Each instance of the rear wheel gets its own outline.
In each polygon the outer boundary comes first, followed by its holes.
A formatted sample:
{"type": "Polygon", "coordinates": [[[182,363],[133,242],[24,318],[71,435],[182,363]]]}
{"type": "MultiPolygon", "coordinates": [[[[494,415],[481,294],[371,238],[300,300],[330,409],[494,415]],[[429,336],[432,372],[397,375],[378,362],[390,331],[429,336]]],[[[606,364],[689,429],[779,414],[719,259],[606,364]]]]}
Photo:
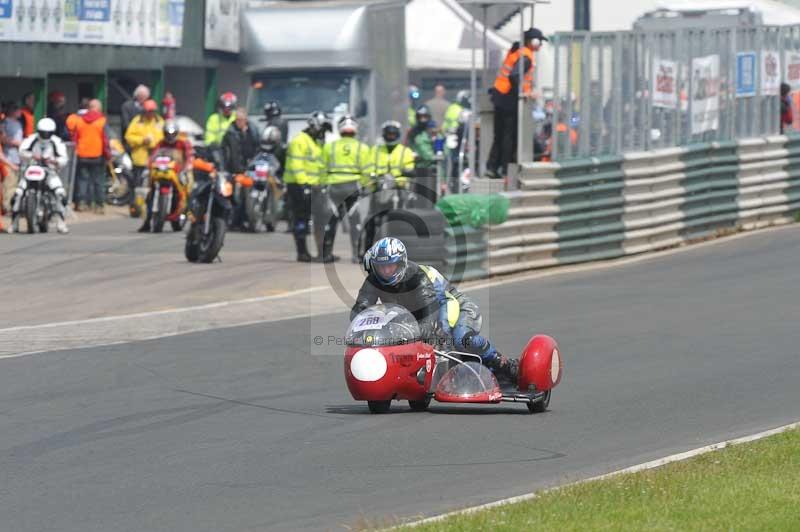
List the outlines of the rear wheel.
{"type": "Polygon", "coordinates": [[[425,411],[428,409],[431,399],[430,397],[426,397],[426,399],[414,401],[413,399],[408,401],[410,409],[415,412],[420,412],[425,411]]]}
{"type": "Polygon", "coordinates": [[[134,193],[134,187],[132,183],[132,179],[123,173],[117,174],[106,173],[110,176],[110,184],[107,191],[106,202],[111,205],[118,206],[131,204],[134,193]]]}
{"type": "Polygon", "coordinates": [[[540,413],[545,412],[548,408],[550,403],[551,395],[551,390],[547,390],[544,397],[541,401],[534,403],[526,403],[530,413],[540,413]]]}
{"type": "Polygon", "coordinates": [[[385,401],[367,401],[369,410],[373,414],[381,414],[388,413],[390,409],[391,403],[390,399],[385,401]]]}
{"type": "Polygon", "coordinates": [[[153,218],[153,233],[162,233],[166,217],[170,213],[169,196],[164,194],[160,194],[158,200],[158,212],[154,213],[153,218]]]}

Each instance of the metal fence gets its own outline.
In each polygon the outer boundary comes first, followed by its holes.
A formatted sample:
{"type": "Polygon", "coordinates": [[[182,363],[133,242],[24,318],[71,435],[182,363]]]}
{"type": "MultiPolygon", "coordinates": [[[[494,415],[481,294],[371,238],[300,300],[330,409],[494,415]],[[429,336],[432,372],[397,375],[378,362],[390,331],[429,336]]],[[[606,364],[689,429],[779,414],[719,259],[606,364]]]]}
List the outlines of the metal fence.
{"type": "Polygon", "coordinates": [[[730,140],[774,134],[780,131],[780,83],[786,80],[793,90],[800,89],[800,26],[756,26],[745,27],[681,29],[661,32],[633,31],[606,33],[574,32],[556,34],[552,44],[555,50],[554,96],[552,102],[552,158],[559,161],[686,145],[698,142],[730,140]]]}

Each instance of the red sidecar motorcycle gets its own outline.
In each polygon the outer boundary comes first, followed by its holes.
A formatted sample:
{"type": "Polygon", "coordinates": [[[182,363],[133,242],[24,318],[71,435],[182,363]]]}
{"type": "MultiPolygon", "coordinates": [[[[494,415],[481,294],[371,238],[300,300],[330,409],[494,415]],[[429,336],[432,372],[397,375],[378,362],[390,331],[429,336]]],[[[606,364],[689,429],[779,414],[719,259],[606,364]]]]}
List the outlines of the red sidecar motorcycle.
{"type": "Polygon", "coordinates": [[[523,350],[519,362],[518,386],[500,385],[492,371],[482,365],[478,355],[453,351],[443,352],[422,341],[419,325],[411,313],[399,305],[385,304],[372,306],[360,313],[351,323],[346,334],[346,350],[344,360],[344,369],[347,386],[354,399],[367,401],[371,413],[384,413],[389,411],[392,400],[407,400],[411,409],[415,411],[426,410],[432,398],[439,402],[460,403],[485,403],[516,402],[525,403],[531,413],[542,412],[549,407],[552,390],[561,380],[562,364],[560,352],[554,339],[544,335],[533,336],[523,350]]]}

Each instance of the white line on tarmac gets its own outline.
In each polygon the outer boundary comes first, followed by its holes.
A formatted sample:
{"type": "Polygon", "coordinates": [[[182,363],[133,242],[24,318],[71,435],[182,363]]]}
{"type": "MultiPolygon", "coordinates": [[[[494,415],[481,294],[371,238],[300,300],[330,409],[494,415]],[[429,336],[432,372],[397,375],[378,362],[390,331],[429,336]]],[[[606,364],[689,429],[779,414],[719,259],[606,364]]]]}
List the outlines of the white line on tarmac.
{"type": "Polygon", "coordinates": [[[755,441],[800,427],[800,422],[795,422],[790,424],[754,434],[709,445],[618,470],[605,474],[526,494],[500,500],[431,517],[393,527],[387,530],[394,530],[404,527],[415,527],[426,524],[441,521],[451,517],[471,514],[485,510],[519,502],[527,501],[538,497],[543,494],[566,487],[574,486],[618,476],[625,474],[634,473],[660,467],[670,463],[684,460],[734,445],[755,441]]]}
{"type": "Polygon", "coordinates": [[[0,333],[18,331],[25,331],[65,326],[82,325],[123,320],[129,320],[135,318],[144,318],[162,315],[167,315],[206,310],[242,304],[256,303],[286,298],[327,289],[329,286],[317,286],[271,295],[239,300],[229,300],[201,305],[154,311],[79,320],[50,323],[26,326],[18,326],[0,329],[0,333]]]}

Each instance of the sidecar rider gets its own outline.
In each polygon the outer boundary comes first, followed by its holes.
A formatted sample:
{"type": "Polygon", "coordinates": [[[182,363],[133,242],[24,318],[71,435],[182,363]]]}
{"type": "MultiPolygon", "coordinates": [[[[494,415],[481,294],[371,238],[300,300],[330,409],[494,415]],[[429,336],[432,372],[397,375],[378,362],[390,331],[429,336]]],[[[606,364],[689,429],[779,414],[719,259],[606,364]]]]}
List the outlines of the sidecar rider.
{"type": "MultiPolygon", "coordinates": [[[[37,131],[23,140],[19,148],[20,156],[25,166],[29,164],[40,164],[48,168],[47,187],[52,191],[56,198],[53,207],[59,218],[57,224],[58,232],[64,234],[69,232],[65,222],[64,209],[67,204],[67,196],[61,180],[57,172],[68,164],[68,156],[66,148],[61,138],[55,135],[56,129],[56,122],[50,118],[41,118],[37,124],[37,131]]],[[[11,201],[12,209],[12,222],[8,229],[9,233],[18,232],[19,222],[19,217],[23,195],[27,187],[27,183],[24,177],[24,173],[21,174],[15,193],[11,201]]]]}
{"type": "Polygon", "coordinates": [[[518,372],[518,360],[508,358],[500,354],[492,343],[480,333],[482,318],[477,304],[458,290],[440,273],[434,268],[409,261],[405,246],[399,239],[388,237],[379,240],[365,253],[363,266],[369,274],[362,285],[350,314],[351,322],[358,313],[378,302],[399,304],[409,310],[418,320],[424,341],[433,345],[440,344],[442,339],[453,345],[454,350],[479,355],[484,365],[493,370],[497,376],[516,384],[518,372]]]}

